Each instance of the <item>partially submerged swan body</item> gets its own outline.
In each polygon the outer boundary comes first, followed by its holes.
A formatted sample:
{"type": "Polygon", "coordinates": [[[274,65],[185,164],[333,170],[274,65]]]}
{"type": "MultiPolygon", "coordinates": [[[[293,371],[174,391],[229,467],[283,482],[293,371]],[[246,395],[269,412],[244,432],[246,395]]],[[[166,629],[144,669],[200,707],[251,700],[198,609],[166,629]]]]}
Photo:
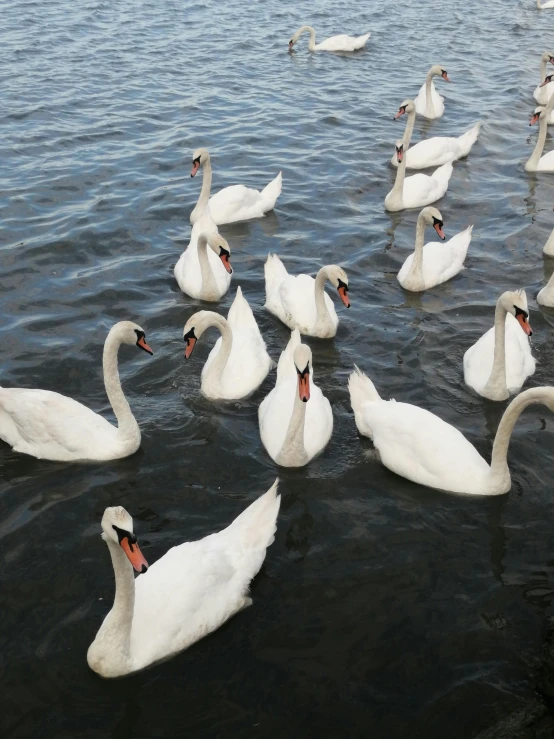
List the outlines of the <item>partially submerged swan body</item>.
{"type": "Polygon", "coordinates": [[[248,594],[250,583],[263,564],[268,546],[273,542],[280,503],[276,481],[270,489],[247,508],[226,528],[197,541],[187,542],[174,547],[149,567],[139,548],[133,529],[133,520],[123,507],[106,508],[102,520],[102,537],[108,546],[114,570],[116,587],[113,607],[105,618],[87,654],[87,661],[91,669],[105,678],[115,678],[135,672],[178,653],[217,629],[232,616],[253,603],[248,594]],[[141,573],[135,580],[132,568],[141,573]]]}
{"type": "Polygon", "coordinates": [[[497,495],[507,493],[511,487],[511,477],[507,462],[508,447],[514,426],[520,414],[528,405],[541,403],[554,412],[554,387],[540,387],[528,389],[514,398],[502,416],[494,442],[490,466],[460,431],[434,414],[417,406],[393,400],[385,401],[379,395],[370,379],[356,367],[349,380],[349,391],[358,431],[372,440],[384,466],[399,475],[419,484],[447,492],[481,495],[497,495]]]}
{"type": "Polygon", "coordinates": [[[126,457],[136,452],[140,445],[141,437],[140,430],[122,390],[118,369],[118,351],[121,344],[134,345],[150,354],[154,353],[146,342],[144,330],[136,324],[126,320],[115,324],[109,332],[104,345],[103,366],[104,381],[107,395],[117,420],[117,427],[82,404],[62,394],[38,389],[0,388],[0,437],[16,451],[42,459],[57,461],[104,461],[126,457]]]}
{"type": "Polygon", "coordinates": [[[316,38],[315,30],[310,26],[304,25],[294,33],[289,42],[289,49],[292,49],[300,37],[305,31],[311,35],[307,46],[310,51],[341,51],[352,52],[363,48],[371,34],[369,33],[356,37],[352,37],[345,34],[337,35],[329,38],[317,44],[315,40],[316,38]]]}
{"type": "Polygon", "coordinates": [[[433,80],[434,77],[439,77],[448,82],[450,82],[447,72],[441,65],[433,65],[428,72],[426,79],[414,101],[417,114],[425,117],[429,119],[435,119],[441,117],[444,113],[444,98],[437,93],[433,80]]]}

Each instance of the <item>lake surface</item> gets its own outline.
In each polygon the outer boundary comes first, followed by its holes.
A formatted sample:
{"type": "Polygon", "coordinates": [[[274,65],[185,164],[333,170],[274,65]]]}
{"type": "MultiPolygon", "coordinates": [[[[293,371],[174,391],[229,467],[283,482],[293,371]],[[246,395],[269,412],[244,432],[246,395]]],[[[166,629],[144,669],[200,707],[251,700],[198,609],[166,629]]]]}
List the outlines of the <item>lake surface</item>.
{"type": "Polygon", "coordinates": [[[126,318],[142,324],[155,356],[122,348],[119,366],[127,395],[144,434],[138,454],[110,464],[58,464],[27,458],[0,444],[0,725],[4,737],[373,737],[472,738],[532,697],[544,619],[551,613],[554,579],[554,418],[545,407],[532,407],[518,421],[510,451],[513,491],[497,498],[469,498],[430,491],[391,474],[374,460],[371,443],[358,436],[345,384],[355,362],[372,377],[381,395],[419,404],[459,427],[487,458],[504,405],[479,398],[463,385],[462,354],[493,323],[495,301],[505,289],[527,288],[537,370],[527,385],[554,384],[554,311],[539,310],[533,299],[554,267],[540,252],[554,224],[554,176],[525,174],[523,167],[538,135],[528,124],[542,51],[551,50],[554,11],[537,12],[534,1],[494,3],[410,0],[183,3],[20,1],[3,6],[0,51],[0,285],[1,385],[59,390],[112,418],[100,374],[103,342],[112,323],[126,318]],[[277,252],[291,271],[313,273],[324,264],[340,263],[349,274],[352,309],[338,307],[340,326],[334,341],[311,340],[316,380],[332,403],[335,427],[326,453],[302,470],[277,470],[258,437],[257,406],[276,381],[274,372],[248,401],[219,405],[200,396],[200,370],[216,335],[202,339],[188,364],[183,357],[182,326],[200,304],[179,293],[172,268],[190,238],[189,215],[199,194],[201,177],[190,180],[191,153],[201,145],[211,150],[215,190],[238,181],[260,189],[282,169],[283,191],[275,211],[263,220],[220,227],[232,247],[233,287],[216,309],[226,313],[239,284],[249,300],[274,360],[285,345],[289,331],[264,310],[263,265],[268,251],[277,252]],[[214,634],[165,664],[119,681],[102,681],[86,665],[86,652],[113,600],[113,571],[99,528],[105,506],[124,505],[132,515],[145,557],[153,563],[171,546],[222,529],[280,475],[282,502],[276,539],[252,588],[253,605],[214,634]],[[413,244],[417,211],[386,214],[382,203],[395,177],[388,161],[405,124],[391,120],[402,100],[415,94],[433,63],[444,65],[453,83],[436,82],[447,103],[443,119],[416,122],[414,141],[425,135],[459,135],[480,119],[484,129],[468,160],[456,163],[447,196],[439,203],[448,237],[475,223],[466,271],[422,296],[406,294],[395,276],[413,244]],[[321,38],[338,33],[373,32],[365,50],[355,55],[309,54],[305,38],[288,54],[288,38],[303,23],[312,23],[321,38]]]}

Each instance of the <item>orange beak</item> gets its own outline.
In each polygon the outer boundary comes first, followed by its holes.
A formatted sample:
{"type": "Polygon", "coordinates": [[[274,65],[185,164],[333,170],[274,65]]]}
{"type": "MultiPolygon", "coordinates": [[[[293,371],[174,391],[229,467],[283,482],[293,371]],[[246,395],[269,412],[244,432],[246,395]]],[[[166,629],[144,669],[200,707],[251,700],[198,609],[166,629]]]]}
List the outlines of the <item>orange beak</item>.
{"type": "Polygon", "coordinates": [[[185,354],[184,352],[185,359],[189,359],[194,349],[197,340],[195,337],[191,337],[187,339],[187,344],[185,350],[185,354]]]}
{"type": "Polygon", "coordinates": [[[535,124],[539,120],[540,114],[536,113],[534,113],[530,120],[529,124],[530,126],[535,124]]]}
{"type": "Polygon", "coordinates": [[[120,545],[136,571],[140,573],[146,572],[148,568],[148,564],[141,552],[137,542],[131,544],[127,536],[121,540],[120,545]]]}
{"type": "Polygon", "coordinates": [[[344,286],[339,286],[337,289],[339,296],[340,296],[343,303],[348,309],[351,306],[346,289],[344,286]]]}
{"type": "Polygon", "coordinates": [[[310,398],[309,373],[308,371],[302,374],[298,373],[298,378],[299,396],[302,402],[307,402],[310,398]]]}
{"type": "Polygon", "coordinates": [[[153,351],[152,350],[146,342],[144,337],[142,337],[138,339],[137,344],[139,347],[151,355],[153,355],[153,351]]]}
{"type": "Polygon", "coordinates": [[[434,226],[434,228],[439,236],[442,240],[445,240],[445,235],[442,229],[442,227],[439,223],[435,223],[434,226]]]}
{"type": "Polygon", "coordinates": [[[441,75],[444,80],[450,83],[451,81],[448,76],[446,72],[445,72],[441,75]]]}
{"type": "Polygon", "coordinates": [[[401,107],[395,115],[394,118],[394,120],[396,120],[402,116],[406,111],[405,107],[401,107]]]}
{"type": "Polygon", "coordinates": [[[516,315],[516,318],[526,335],[531,336],[533,332],[529,323],[527,319],[524,315],[520,313],[520,314],[516,315]]]}
{"type": "Polygon", "coordinates": [[[191,172],[191,177],[194,177],[200,167],[200,163],[199,161],[195,161],[194,163],[193,161],[193,166],[191,172]]]}
{"type": "Polygon", "coordinates": [[[233,271],[230,263],[229,254],[226,252],[221,252],[219,256],[226,270],[231,275],[233,271]]]}

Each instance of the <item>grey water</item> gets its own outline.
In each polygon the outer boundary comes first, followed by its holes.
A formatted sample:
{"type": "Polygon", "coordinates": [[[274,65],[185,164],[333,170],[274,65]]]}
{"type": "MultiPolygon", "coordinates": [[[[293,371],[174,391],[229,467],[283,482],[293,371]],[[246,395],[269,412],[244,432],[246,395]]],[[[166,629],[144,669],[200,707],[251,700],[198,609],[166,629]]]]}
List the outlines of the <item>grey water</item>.
{"type": "Polygon", "coordinates": [[[527,288],[537,369],[528,386],[554,383],[553,313],[533,301],[554,266],[540,251],[554,225],[554,177],[523,172],[538,131],[528,126],[542,51],[552,50],[553,11],[538,12],[533,1],[449,3],[436,0],[297,0],[293,2],[187,2],[16,0],[2,4],[0,39],[0,385],[51,389],[71,396],[114,420],[102,386],[102,344],[112,323],[127,318],[143,326],[154,357],[124,347],[119,362],[125,391],[143,432],[142,447],[134,457],[106,464],[58,464],[18,455],[0,442],[0,725],[3,737],[373,737],[475,737],[533,697],[545,619],[552,613],[554,566],[552,486],[554,419],[545,407],[531,407],[519,420],[509,452],[514,487],[508,495],[488,499],[447,495],[415,485],[383,469],[357,432],[345,384],[355,362],[370,375],[383,396],[420,404],[461,429],[487,459],[504,405],[479,398],[462,384],[462,355],[493,323],[494,303],[504,289],[527,288]],[[215,189],[239,182],[260,189],[281,170],[284,188],[275,210],[264,219],[220,228],[232,247],[232,289],[216,309],[226,313],[238,284],[249,300],[274,360],[287,342],[287,329],[264,311],[263,265],[268,251],[278,253],[290,271],[313,273],[323,264],[338,263],[349,273],[352,308],[337,307],[341,321],[334,341],[311,340],[316,380],[332,403],[335,428],[325,453],[302,470],[278,470],[263,450],[258,433],[256,408],[275,382],[274,372],[246,402],[211,403],[200,395],[200,371],[214,338],[203,337],[189,363],[183,357],[182,326],[200,304],[181,294],[171,271],[190,234],[189,218],[202,182],[189,177],[192,151],[201,145],[211,150],[215,189]],[[119,681],[103,681],[88,669],[85,653],[113,599],[113,572],[99,524],[105,506],[122,504],[131,512],[145,558],[154,562],[173,545],[222,529],[278,476],[283,499],[276,538],[252,587],[253,606],[173,660],[119,681]],[[417,211],[387,215],[382,204],[395,176],[388,162],[405,123],[391,120],[402,100],[415,94],[433,63],[444,65],[453,83],[436,82],[447,103],[443,119],[416,123],[415,137],[460,134],[482,119],[482,134],[467,160],[456,163],[447,194],[439,204],[448,237],[475,223],[466,271],[422,295],[405,294],[394,277],[413,245],[417,211]],[[309,54],[304,38],[290,55],[287,39],[304,22],[314,25],[318,35],[373,33],[365,50],[355,54],[309,54]]]}

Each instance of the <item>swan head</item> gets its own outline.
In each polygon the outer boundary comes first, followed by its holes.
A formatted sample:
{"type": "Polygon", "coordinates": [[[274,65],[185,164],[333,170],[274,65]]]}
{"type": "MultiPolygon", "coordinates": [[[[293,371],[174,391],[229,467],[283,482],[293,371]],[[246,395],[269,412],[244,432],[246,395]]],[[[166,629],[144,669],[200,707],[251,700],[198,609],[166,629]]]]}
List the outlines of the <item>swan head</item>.
{"type": "Polygon", "coordinates": [[[327,278],[336,289],[344,305],[349,309],[351,304],[348,295],[349,286],[347,274],[339,265],[328,265],[325,269],[327,278]]]}
{"type": "Polygon", "coordinates": [[[137,542],[137,538],[133,531],[133,520],[129,513],[121,506],[106,508],[101,522],[102,532],[102,537],[105,541],[110,542],[121,547],[136,571],[142,573],[146,572],[148,568],[148,564],[141,552],[137,542]]]}
{"type": "Polygon", "coordinates": [[[395,114],[394,119],[395,120],[399,119],[402,115],[406,114],[410,114],[415,111],[415,104],[413,100],[409,99],[403,101],[399,107],[398,112],[395,114]]]}
{"type": "Polygon", "coordinates": [[[549,52],[544,52],[541,58],[541,61],[554,64],[554,54],[553,54],[549,52]]]}
{"type": "Polygon", "coordinates": [[[193,164],[191,172],[191,177],[194,177],[200,167],[205,165],[205,163],[209,161],[210,157],[209,152],[204,148],[200,148],[195,150],[192,157],[192,162],[193,164]]]}
{"type": "Polygon", "coordinates": [[[225,238],[216,232],[211,232],[207,233],[201,233],[198,238],[198,246],[205,242],[210,248],[220,259],[227,272],[232,275],[233,270],[230,262],[231,248],[225,238]]]}
{"type": "Polygon", "coordinates": [[[544,115],[545,111],[545,107],[543,106],[537,106],[534,111],[529,123],[530,126],[535,124],[540,118],[540,117],[544,115]]]}
{"type": "Polygon", "coordinates": [[[539,86],[541,88],[546,86],[551,82],[554,80],[554,74],[549,74],[551,75],[546,76],[544,80],[539,86]]]}
{"type": "Polygon", "coordinates": [[[426,224],[433,226],[439,237],[443,240],[446,238],[443,229],[444,224],[442,216],[439,210],[433,207],[426,207],[421,212],[419,218],[422,218],[426,224]]]}
{"type": "Polygon", "coordinates": [[[299,30],[293,34],[293,35],[289,41],[289,50],[292,50],[294,46],[297,42],[301,34],[299,30]]]}
{"type": "Polygon", "coordinates": [[[294,349],[293,359],[298,378],[298,388],[300,400],[305,403],[310,399],[310,366],[312,362],[312,353],[310,348],[304,344],[300,344],[294,349]]]}
{"type": "Polygon", "coordinates": [[[533,334],[529,321],[529,316],[527,300],[525,290],[521,289],[516,291],[508,291],[502,294],[497,303],[502,306],[506,311],[514,316],[520,325],[525,334],[529,336],[533,334]]]}
{"type": "Polygon", "coordinates": [[[433,65],[429,71],[429,74],[433,76],[439,76],[446,81],[449,82],[451,81],[448,76],[446,69],[441,65],[433,65]]]}
{"type": "Polygon", "coordinates": [[[143,329],[139,325],[129,321],[120,321],[111,329],[110,333],[114,333],[122,344],[135,345],[148,353],[148,354],[153,355],[153,351],[146,342],[145,333],[143,329]]]}
{"type": "Polygon", "coordinates": [[[225,322],[225,319],[217,313],[210,311],[198,311],[189,318],[183,329],[183,340],[185,343],[185,358],[189,359],[193,352],[196,343],[201,337],[205,330],[214,325],[216,320],[225,322]]]}
{"type": "Polygon", "coordinates": [[[395,147],[397,162],[399,164],[403,161],[404,155],[404,145],[402,140],[398,140],[395,145],[395,147]]]}

